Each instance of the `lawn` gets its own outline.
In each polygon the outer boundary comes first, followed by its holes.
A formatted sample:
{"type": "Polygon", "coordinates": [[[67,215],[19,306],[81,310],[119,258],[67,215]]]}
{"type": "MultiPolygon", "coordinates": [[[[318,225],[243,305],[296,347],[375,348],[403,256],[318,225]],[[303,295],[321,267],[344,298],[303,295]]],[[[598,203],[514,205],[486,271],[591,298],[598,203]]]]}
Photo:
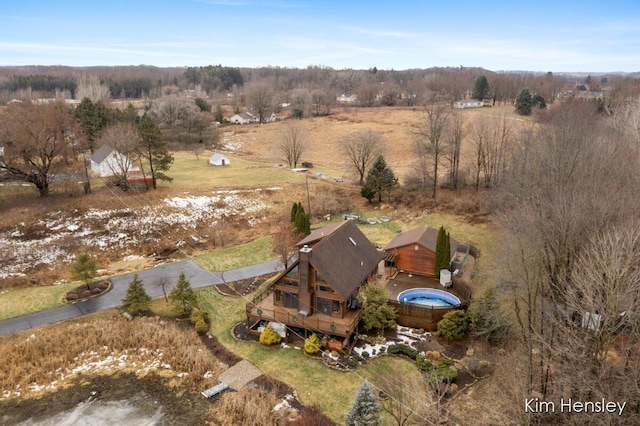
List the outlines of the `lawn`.
{"type": "Polygon", "coordinates": [[[344,421],[343,416],[348,410],[355,395],[357,388],[365,377],[375,384],[389,371],[401,371],[405,374],[417,374],[414,364],[403,359],[389,356],[378,358],[352,372],[342,372],[329,369],[319,360],[304,355],[301,350],[292,347],[278,349],[266,348],[256,342],[241,342],[232,337],[230,330],[236,323],[245,319],[245,304],[248,298],[222,296],[214,287],[197,290],[200,307],[209,313],[211,324],[211,331],[226,347],[237,355],[251,362],[267,375],[282,381],[296,389],[300,400],[307,405],[316,405],[327,415],[340,424],[344,421]]]}
{"type": "Polygon", "coordinates": [[[230,247],[216,249],[192,258],[203,268],[213,271],[219,271],[239,268],[274,259],[278,257],[272,253],[272,248],[271,237],[262,237],[243,244],[230,247]]]}
{"type": "Polygon", "coordinates": [[[71,289],[78,286],[79,282],[72,282],[63,284],[39,287],[31,287],[7,290],[0,292],[0,320],[16,317],[22,315],[58,307],[63,305],[63,297],[66,292],[71,289]]]}
{"type": "MultiPolygon", "coordinates": [[[[179,182],[181,186],[187,188],[191,187],[199,189],[209,187],[214,188],[275,186],[286,183],[305,183],[305,173],[293,173],[286,167],[279,167],[275,164],[251,161],[235,156],[227,155],[231,164],[227,166],[213,166],[208,164],[208,154],[201,154],[197,159],[194,153],[177,152],[173,154],[175,159],[169,172],[175,182],[179,182]]],[[[311,171],[326,174],[340,173],[328,168],[318,168],[311,171]]]]}

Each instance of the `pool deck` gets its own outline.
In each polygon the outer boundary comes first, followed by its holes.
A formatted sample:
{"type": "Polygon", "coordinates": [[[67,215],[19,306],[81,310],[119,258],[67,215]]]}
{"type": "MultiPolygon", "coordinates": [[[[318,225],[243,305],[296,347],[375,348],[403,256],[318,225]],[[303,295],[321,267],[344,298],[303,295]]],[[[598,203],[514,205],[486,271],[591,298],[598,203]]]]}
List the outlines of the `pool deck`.
{"type": "Polygon", "coordinates": [[[417,275],[409,275],[405,273],[399,273],[396,277],[392,279],[387,283],[386,287],[389,291],[389,299],[393,300],[397,300],[398,294],[405,290],[413,288],[429,288],[449,291],[441,286],[439,282],[436,278],[417,275]]]}

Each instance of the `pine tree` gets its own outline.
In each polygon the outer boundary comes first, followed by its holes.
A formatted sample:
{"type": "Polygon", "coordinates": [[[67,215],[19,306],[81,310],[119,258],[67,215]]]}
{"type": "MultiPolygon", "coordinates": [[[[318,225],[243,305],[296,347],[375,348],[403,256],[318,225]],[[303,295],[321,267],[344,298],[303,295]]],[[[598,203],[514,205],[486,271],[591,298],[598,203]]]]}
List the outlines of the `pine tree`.
{"type": "Polygon", "coordinates": [[[382,195],[384,191],[391,191],[397,184],[398,180],[391,169],[387,165],[382,154],[376,160],[368,173],[364,186],[378,194],[378,201],[382,202],[382,195]]]}
{"type": "Polygon", "coordinates": [[[293,202],[295,203],[292,204],[291,213],[291,217],[290,222],[293,224],[295,224],[297,214],[298,210],[298,203],[293,202]]]}
{"type": "Polygon", "coordinates": [[[186,278],[183,271],[180,275],[176,286],[169,295],[171,302],[179,308],[182,315],[188,314],[197,304],[197,298],[192,288],[190,283],[186,278]]]}
{"type": "Polygon", "coordinates": [[[380,425],[382,420],[379,414],[380,408],[378,400],[366,378],[356,393],[356,396],[350,410],[345,416],[345,422],[346,426],[376,426],[380,425]]]}
{"type": "Polygon", "coordinates": [[[169,170],[174,160],[173,155],[168,150],[167,144],[163,137],[161,132],[155,123],[149,117],[144,116],[138,125],[139,141],[139,153],[148,163],[149,169],[152,179],[153,189],[156,189],[156,180],[161,180],[170,182],[174,179],[163,173],[169,170]]]}
{"type": "Polygon", "coordinates": [[[530,115],[534,104],[533,97],[529,89],[524,88],[517,97],[515,106],[517,114],[522,115],[530,115]]]}
{"type": "Polygon", "coordinates": [[[133,279],[129,284],[125,297],[122,301],[122,309],[126,312],[132,314],[137,314],[141,312],[146,311],[149,307],[151,300],[150,296],[145,291],[142,280],[140,280],[136,273],[133,279]]]}
{"type": "Polygon", "coordinates": [[[472,97],[473,99],[482,100],[489,97],[491,90],[487,79],[484,75],[480,75],[475,81],[472,97]]]}
{"type": "Polygon", "coordinates": [[[436,247],[434,267],[434,273],[438,278],[440,275],[440,270],[445,269],[449,269],[450,265],[450,244],[449,237],[442,225],[439,229],[436,243],[436,247]]]}

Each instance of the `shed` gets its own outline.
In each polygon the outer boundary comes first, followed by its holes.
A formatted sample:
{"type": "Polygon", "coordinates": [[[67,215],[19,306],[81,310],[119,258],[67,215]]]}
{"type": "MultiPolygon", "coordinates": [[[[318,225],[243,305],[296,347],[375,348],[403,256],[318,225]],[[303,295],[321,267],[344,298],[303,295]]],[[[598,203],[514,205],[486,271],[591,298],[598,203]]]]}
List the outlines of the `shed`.
{"type": "Polygon", "coordinates": [[[208,159],[209,164],[216,166],[221,166],[230,165],[230,163],[229,159],[221,154],[214,154],[208,159]]]}
{"type": "Polygon", "coordinates": [[[139,167],[133,166],[132,161],[126,156],[109,146],[104,145],[91,155],[91,170],[103,177],[113,176],[125,171],[131,172],[140,170],[139,167]]]}

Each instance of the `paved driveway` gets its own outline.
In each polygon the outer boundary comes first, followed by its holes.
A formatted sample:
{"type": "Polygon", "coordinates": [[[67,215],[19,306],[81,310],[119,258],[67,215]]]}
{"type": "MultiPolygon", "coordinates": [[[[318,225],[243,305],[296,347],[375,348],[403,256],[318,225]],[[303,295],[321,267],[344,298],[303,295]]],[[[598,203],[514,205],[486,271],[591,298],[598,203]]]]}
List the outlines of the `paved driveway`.
{"type": "MultiPolygon", "coordinates": [[[[160,277],[167,277],[169,284],[167,291],[177,282],[179,275],[183,272],[193,288],[200,288],[273,273],[282,269],[282,264],[278,259],[242,268],[219,272],[205,270],[192,260],[186,260],[163,265],[137,272],[138,276],[144,283],[146,292],[152,297],[162,296],[162,289],[154,284],[160,277]]],[[[104,295],[90,300],[35,313],[0,321],[0,335],[10,334],[14,332],[81,316],[87,314],[120,306],[129,284],[135,273],[129,273],[123,275],[115,276],[110,279],[113,285],[112,291],[104,295]]]]}

